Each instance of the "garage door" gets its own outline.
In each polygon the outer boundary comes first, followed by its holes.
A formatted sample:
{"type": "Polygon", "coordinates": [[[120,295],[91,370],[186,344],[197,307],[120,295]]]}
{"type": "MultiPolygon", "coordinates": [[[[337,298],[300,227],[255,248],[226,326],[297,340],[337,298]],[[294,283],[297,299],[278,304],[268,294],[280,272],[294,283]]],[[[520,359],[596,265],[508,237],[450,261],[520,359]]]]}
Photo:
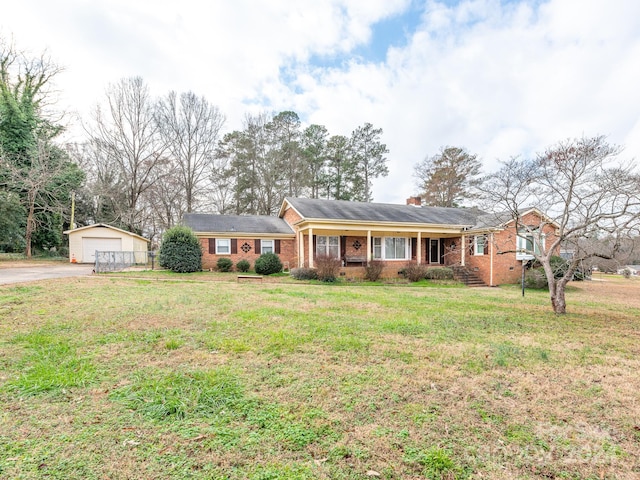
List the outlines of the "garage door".
{"type": "Polygon", "coordinates": [[[95,251],[122,251],[122,240],[119,238],[82,238],[83,254],[82,263],[95,263],[95,251]]]}

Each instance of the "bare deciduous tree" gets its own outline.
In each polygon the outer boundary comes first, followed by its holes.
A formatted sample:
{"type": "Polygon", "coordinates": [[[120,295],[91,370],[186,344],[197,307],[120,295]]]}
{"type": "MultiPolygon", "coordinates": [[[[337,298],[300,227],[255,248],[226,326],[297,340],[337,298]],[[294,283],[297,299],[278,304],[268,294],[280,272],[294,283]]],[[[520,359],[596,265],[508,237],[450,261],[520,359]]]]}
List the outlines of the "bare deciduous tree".
{"type": "Polygon", "coordinates": [[[160,164],[166,161],[165,148],[159,137],[157,124],[154,119],[154,105],[147,86],[140,77],[123,79],[107,88],[105,107],[97,105],[93,118],[93,125],[88,129],[92,144],[104,154],[111,164],[117,168],[120,184],[124,194],[124,204],[120,206],[119,216],[123,225],[132,230],[139,231],[144,223],[146,212],[140,206],[141,197],[163,176],[158,174],[160,164]]]}
{"type": "Polygon", "coordinates": [[[518,250],[533,257],[543,266],[548,282],[552,309],[559,314],[566,313],[565,287],[581,263],[594,257],[613,258],[620,247],[622,239],[638,235],[640,228],[640,178],[632,163],[618,160],[620,148],[608,144],[603,136],[562,141],[531,160],[513,159],[505,163],[497,173],[489,177],[484,191],[486,199],[499,209],[506,210],[515,222],[520,239],[518,250]],[[562,278],[555,278],[550,258],[558,254],[561,248],[571,254],[568,267],[562,278]],[[548,214],[535,225],[524,222],[521,214],[526,208],[536,206],[548,214]],[[607,236],[615,240],[609,243],[584,241],[596,236],[607,236]],[[555,234],[546,239],[542,233],[547,225],[555,227],[555,234]]]}
{"type": "Polygon", "coordinates": [[[225,121],[224,117],[216,106],[211,105],[204,97],[199,97],[191,92],[183,93],[177,96],[175,92],[170,92],[167,96],[159,100],[156,110],[156,119],[160,133],[179,175],[179,183],[185,203],[186,212],[192,212],[204,194],[206,181],[210,176],[220,131],[225,121]]]}

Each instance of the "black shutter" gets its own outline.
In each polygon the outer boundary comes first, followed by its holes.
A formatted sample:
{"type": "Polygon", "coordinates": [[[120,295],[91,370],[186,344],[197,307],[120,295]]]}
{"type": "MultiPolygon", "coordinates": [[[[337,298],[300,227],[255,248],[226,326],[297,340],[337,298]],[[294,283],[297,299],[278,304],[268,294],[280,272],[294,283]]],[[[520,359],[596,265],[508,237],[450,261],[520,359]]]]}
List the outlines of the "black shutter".
{"type": "Polygon", "coordinates": [[[215,254],[215,238],[209,238],[209,254],[215,254]]]}
{"type": "Polygon", "coordinates": [[[237,239],[231,239],[231,254],[237,254],[237,239]]]}
{"type": "Polygon", "coordinates": [[[274,247],[276,255],[281,253],[281,242],[279,239],[275,239],[277,240],[274,240],[274,247]]]}
{"type": "Polygon", "coordinates": [[[339,255],[342,259],[346,254],[347,236],[341,236],[340,239],[340,250],[339,255]]]}
{"type": "Polygon", "coordinates": [[[431,263],[430,250],[430,238],[426,238],[425,241],[425,251],[426,249],[425,256],[425,263],[431,263]]]}
{"type": "Polygon", "coordinates": [[[412,259],[415,258],[417,258],[417,238],[411,238],[411,250],[410,255],[412,259]]]}
{"type": "Polygon", "coordinates": [[[445,263],[445,246],[444,239],[440,239],[440,263],[443,264],[445,263]]]}
{"type": "Polygon", "coordinates": [[[260,255],[261,253],[261,240],[259,239],[255,239],[255,254],[260,255]]]}

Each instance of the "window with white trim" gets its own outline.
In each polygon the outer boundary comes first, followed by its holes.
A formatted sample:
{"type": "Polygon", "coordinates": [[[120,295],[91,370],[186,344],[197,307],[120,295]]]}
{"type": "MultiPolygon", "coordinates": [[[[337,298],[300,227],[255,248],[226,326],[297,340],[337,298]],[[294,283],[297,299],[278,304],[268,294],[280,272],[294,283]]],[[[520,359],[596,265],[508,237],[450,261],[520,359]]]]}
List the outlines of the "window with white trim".
{"type": "Polygon", "coordinates": [[[408,260],[410,257],[409,247],[410,249],[410,243],[406,237],[373,237],[373,258],[383,260],[408,260]]]}
{"type": "Polygon", "coordinates": [[[322,236],[320,235],[316,237],[316,256],[328,256],[334,258],[340,258],[340,236],[322,236]]]}
{"type": "Polygon", "coordinates": [[[261,240],[261,246],[260,244],[261,250],[260,254],[269,253],[274,253],[274,240],[261,240]]]}
{"type": "Polygon", "coordinates": [[[216,254],[230,254],[231,250],[231,240],[229,239],[216,239],[216,254]]]}
{"type": "Polygon", "coordinates": [[[487,252],[487,236],[485,235],[477,235],[475,236],[474,237],[474,255],[478,256],[481,255],[485,255],[487,252]]]}
{"type": "Polygon", "coordinates": [[[518,230],[516,260],[529,260],[534,258],[534,254],[541,254],[541,248],[545,249],[545,235],[538,232],[537,230],[531,231],[524,229],[518,230]]]}

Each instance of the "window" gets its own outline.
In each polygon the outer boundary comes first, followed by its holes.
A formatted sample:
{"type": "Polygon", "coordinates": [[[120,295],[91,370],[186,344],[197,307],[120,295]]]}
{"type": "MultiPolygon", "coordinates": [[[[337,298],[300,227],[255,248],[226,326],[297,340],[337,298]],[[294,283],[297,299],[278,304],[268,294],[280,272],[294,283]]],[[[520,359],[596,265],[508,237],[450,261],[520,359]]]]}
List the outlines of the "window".
{"type": "Polygon", "coordinates": [[[267,253],[274,253],[274,240],[262,240],[261,243],[261,249],[260,253],[262,254],[267,253]]]}
{"type": "Polygon", "coordinates": [[[407,238],[401,237],[373,237],[373,259],[396,260],[405,260],[409,259],[409,243],[407,238]]]}
{"type": "Polygon", "coordinates": [[[530,231],[523,229],[518,230],[516,260],[529,260],[534,258],[534,254],[541,254],[541,249],[545,249],[545,234],[540,235],[537,230],[535,231],[530,231]]]}
{"type": "Polygon", "coordinates": [[[230,254],[231,252],[231,240],[229,239],[216,239],[216,254],[230,254]]]}
{"type": "Polygon", "coordinates": [[[316,256],[322,256],[326,255],[335,258],[340,258],[340,236],[316,236],[316,256]]]}
{"type": "Polygon", "coordinates": [[[485,255],[487,252],[487,239],[486,235],[476,235],[474,238],[474,255],[478,256],[479,255],[485,255]]]}

